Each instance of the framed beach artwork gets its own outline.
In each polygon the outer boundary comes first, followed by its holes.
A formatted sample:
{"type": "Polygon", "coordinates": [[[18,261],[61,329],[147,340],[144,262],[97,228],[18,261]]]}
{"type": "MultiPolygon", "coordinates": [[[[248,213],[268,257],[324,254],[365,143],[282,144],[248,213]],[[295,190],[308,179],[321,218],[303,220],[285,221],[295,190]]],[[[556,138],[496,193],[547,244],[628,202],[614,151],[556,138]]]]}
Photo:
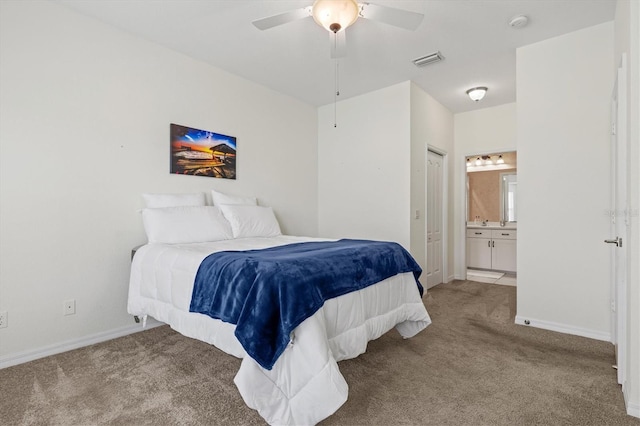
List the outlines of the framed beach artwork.
{"type": "Polygon", "coordinates": [[[232,179],[236,179],[236,138],[234,137],[175,124],[170,124],[170,150],[171,158],[170,173],[188,175],[232,179]]]}

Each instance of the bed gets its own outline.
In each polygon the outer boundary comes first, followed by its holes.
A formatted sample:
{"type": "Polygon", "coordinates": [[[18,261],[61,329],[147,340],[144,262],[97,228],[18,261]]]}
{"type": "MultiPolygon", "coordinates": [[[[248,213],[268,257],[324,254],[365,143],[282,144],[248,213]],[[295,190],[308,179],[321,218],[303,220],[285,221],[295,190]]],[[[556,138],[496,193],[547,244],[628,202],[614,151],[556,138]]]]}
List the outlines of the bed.
{"type": "MultiPolygon", "coordinates": [[[[231,251],[268,250],[272,248],[330,242],[326,239],[281,235],[278,228],[268,232],[258,231],[249,218],[227,213],[219,216],[230,222],[232,231],[225,231],[225,238],[212,241],[194,241],[192,236],[180,241],[185,232],[184,226],[167,227],[167,222],[157,221],[163,232],[173,233],[172,238],[158,238],[148,224],[154,221],[145,218],[145,226],[150,242],[137,250],[132,262],[127,312],[136,316],[150,316],[169,325],[179,333],[211,344],[242,361],[234,381],[247,406],[257,410],[268,424],[289,425],[316,424],[332,414],[347,400],[348,386],[336,362],[356,357],[366,351],[367,342],[379,337],[394,327],[405,339],[414,336],[430,324],[431,320],[424,306],[414,273],[402,272],[360,289],[328,299],[315,312],[298,324],[288,336],[289,341],[272,365],[266,365],[251,357],[236,335],[236,325],[201,313],[191,312],[192,295],[201,264],[214,253],[223,254],[231,251]],[[238,220],[253,229],[249,233],[239,231],[238,220]]],[[[173,208],[145,209],[153,214],[175,213],[173,208]]],[[[226,210],[254,212],[253,208],[234,207],[226,210]]],[[[179,217],[184,220],[184,211],[204,208],[180,208],[179,217]]],[[[273,226],[272,213],[266,215],[273,226]]],[[[225,212],[222,204],[218,210],[225,212]]],[[[195,225],[191,219],[188,226],[195,225]]]]}

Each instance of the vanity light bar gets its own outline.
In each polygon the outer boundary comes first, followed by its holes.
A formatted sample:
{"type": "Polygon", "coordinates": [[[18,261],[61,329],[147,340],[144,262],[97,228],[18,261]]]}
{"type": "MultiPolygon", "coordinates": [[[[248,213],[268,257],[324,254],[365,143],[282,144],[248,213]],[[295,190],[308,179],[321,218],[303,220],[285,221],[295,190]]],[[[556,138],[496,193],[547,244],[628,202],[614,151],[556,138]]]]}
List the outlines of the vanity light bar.
{"type": "Polygon", "coordinates": [[[498,168],[508,168],[508,165],[506,164],[502,154],[493,154],[491,155],[483,155],[468,157],[465,158],[467,167],[478,168],[476,167],[484,168],[484,166],[498,166],[498,168]]]}

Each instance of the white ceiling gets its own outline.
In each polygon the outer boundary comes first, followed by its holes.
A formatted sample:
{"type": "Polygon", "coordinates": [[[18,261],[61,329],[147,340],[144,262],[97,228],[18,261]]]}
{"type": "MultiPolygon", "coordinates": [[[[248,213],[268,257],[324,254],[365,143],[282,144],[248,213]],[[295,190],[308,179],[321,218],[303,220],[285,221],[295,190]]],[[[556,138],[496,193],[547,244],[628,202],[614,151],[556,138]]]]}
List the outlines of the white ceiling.
{"type": "MultiPolygon", "coordinates": [[[[515,65],[516,48],[614,19],[616,0],[368,0],[372,3],[422,13],[426,16],[416,31],[409,31],[361,18],[346,30],[347,56],[339,61],[340,100],[408,80],[413,81],[454,113],[493,106],[515,101],[515,65]],[[410,60],[439,50],[445,58],[442,62],[418,68],[410,60]],[[466,89],[480,84],[490,89],[483,101],[473,102],[465,94],[466,89]],[[509,20],[520,13],[530,17],[529,25],[520,29],[509,27],[509,20]]],[[[322,105],[333,103],[335,62],[330,57],[329,33],[309,18],[262,31],[250,24],[253,20],[311,5],[313,0],[125,0],[55,0],[71,8],[129,32],[311,104],[322,105]]]]}

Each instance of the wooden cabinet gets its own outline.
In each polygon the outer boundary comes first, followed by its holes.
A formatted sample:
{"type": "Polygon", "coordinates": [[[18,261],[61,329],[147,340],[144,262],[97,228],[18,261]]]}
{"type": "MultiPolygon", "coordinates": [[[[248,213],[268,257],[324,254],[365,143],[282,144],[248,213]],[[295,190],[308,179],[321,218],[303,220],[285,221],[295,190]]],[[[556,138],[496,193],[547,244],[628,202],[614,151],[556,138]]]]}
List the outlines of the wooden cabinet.
{"type": "Polygon", "coordinates": [[[489,269],[512,272],[516,272],[516,246],[517,234],[515,230],[505,229],[467,229],[467,266],[472,268],[489,269]]]}

